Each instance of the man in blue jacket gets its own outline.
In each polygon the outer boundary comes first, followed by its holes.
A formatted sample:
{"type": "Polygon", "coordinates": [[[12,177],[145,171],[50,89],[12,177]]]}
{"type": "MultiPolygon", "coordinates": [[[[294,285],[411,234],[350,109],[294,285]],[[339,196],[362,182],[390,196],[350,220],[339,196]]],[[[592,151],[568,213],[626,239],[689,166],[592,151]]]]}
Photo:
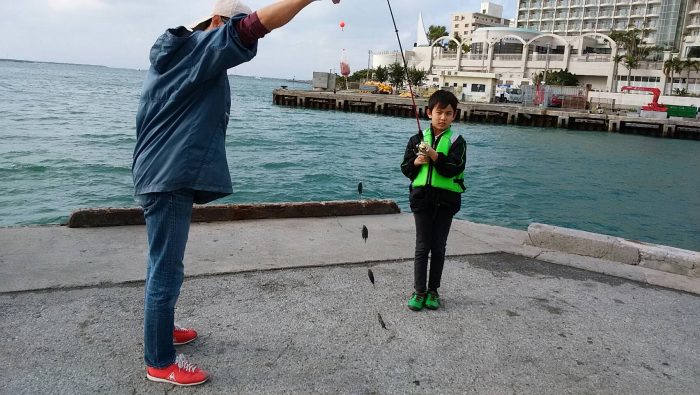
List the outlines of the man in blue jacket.
{"type": "Polygon", "coordinates": [[[144,84],[136,119],[137,140],[132,165],[136,199],[144,209],[149,249],[145,286],[144,355],[148,379],[179,385],[194,385],[204,383],[209,377],[207,372],[186,361],[182,355],[176,355],[174,346],[191,342],[197,337],[197,331],[174,326],[174,312],[184,275],[183,259],[189,231],[193,203],[203,204],[232,193],[232,186],[224,147],[230,108],[230,89],[226,70],[248,61],[256,55],[257,40],[269,32],[286,24],[313,0],[283,0],[254,12],[237,0],[216,0],[213,12],[189,29],[184,27],[170,29],[157,39],[150,52],[151,65],[144,84]]]}

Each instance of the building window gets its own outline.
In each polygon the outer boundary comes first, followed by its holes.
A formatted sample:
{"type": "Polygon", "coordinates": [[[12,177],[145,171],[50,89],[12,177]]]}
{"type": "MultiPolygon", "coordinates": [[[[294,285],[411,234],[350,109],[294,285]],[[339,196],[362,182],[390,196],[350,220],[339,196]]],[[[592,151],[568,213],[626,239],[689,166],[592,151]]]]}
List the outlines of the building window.
{"type": "Polygon", "coordinates": [[[462,86],[464,88],[466,88],[468,84],[467,83],[463,83],[462,86]]]}
{"type": "Polygon", "coordinates": [[[484,84],[472,84],[471,87],[471,92],[485,92],[485,89],[486,85],[484,84]]]}

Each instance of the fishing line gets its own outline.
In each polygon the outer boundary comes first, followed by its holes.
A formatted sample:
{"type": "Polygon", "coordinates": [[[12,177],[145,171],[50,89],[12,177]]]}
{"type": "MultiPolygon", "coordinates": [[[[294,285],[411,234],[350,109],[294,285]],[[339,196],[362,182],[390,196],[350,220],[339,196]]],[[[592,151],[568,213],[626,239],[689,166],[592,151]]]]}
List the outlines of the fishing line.
{"type": "Polygon", "coordinates": [[[402,58],[407,82],[411,96],[414,114],[416,119],[419,134],[422,135],[422,129],[420,123],[419,116],[416,104],[412,87],[410,81],[408,73],[408,68],[405,56],[403,51],[401,42],[399,36],[399,34],[395,20],[390,2],[390,0],[387,0],[387,2],[392,20],[394,27],[402,58]]]}

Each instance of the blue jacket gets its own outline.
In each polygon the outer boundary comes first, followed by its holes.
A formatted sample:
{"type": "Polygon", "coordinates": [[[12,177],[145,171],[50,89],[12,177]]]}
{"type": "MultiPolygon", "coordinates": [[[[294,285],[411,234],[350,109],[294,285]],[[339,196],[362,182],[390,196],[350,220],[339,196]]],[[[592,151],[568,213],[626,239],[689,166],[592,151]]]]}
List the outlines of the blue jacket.
{"type": "Polygon", "coordinates": [[[150,52],[151,65],[144,83],[136,118],[137,143],[134,152],[132,168],[136,195],[148,193],[190,189],[195,190],[195,203],[205,203],[232,193],[232,185],[225,152],[225,135],[229,118],[230,104],[230,88],[226,70],[250,60],[256,55],[257,43],[248,48],[242,44],[235,27],[236,22],[246,16],[241,14],[228,21],[223,27],[207,31],[191,32],[183,27],[168,30],[157,39],[150,52]]]}

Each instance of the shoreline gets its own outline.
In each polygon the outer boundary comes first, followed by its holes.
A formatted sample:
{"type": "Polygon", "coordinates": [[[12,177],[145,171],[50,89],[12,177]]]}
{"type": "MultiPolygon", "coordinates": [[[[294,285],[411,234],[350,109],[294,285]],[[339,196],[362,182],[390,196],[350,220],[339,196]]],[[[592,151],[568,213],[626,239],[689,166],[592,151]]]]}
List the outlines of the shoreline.
{"type": "MultiPolygon", "coordinates": [[[[194,261],[189,274],[199,275],[292,267],[343,265],[391,260],[410,260],[413,256],[413,237],[413,215],[399,212],[394,201],[370,201],[316,202],[296,205],[266,205],[258,210],[239,206],[201,206],[198,221],[193,224],[188,253],[194,261]],[[372,244],[362,242],[359,231],[366,223],[372,244]],[[246,264],[222,264],[213,267],[206,262],[246,262],[246,264]],[[354,242],[338,244],[348,238],[354,242]],[[254,215],[238,215],[246,212],[254,215]]],[[[138,282],[142,276],[141,260],[145,253],[145,227],[131,222],[140,210],[118,211],[102,209],[88,211],[89,220],[77,227],[51,226],[0,229],[0,261],[6,274],[0,280],[0,293],[138,282]],[[104,226],[104,217],[114,226],[104,226]],[[92,224],[100,227],[84,227],[92,224]]],[[[574,267],[692,293],[700,294],[700,252],[628,240],[621,238],[541,224],[531,224],[527,231],[523,231],[455,219],[448,244],[448,256],[496,253],[506,253],[574,267]]],[[[82,211],[77,217],[85,218],[82,211]]]]}
{"type": "MultiPolygon", "coordinates": [[[[543,127],[583,131],[598,131],[666,138],[693,140],[700,140],[700,122],[695,119],[675,118],[663,119],[634,116],[624,111],[607,114],[599,114],[586,110],[528,107],[511,104],[500,104],[469,102],[459,102],[455,122],[469,122],[493,124],[543,127]]],[[[275,88],[272,93],[274,105],[311,109],[330,110],[411,118],[415,116],[411,99],[391,95],[293,90],[281,88],[275,88]]],[[[420,118],[427,119],[427,98],[416,98],[416,104],[420,118]]]]}

